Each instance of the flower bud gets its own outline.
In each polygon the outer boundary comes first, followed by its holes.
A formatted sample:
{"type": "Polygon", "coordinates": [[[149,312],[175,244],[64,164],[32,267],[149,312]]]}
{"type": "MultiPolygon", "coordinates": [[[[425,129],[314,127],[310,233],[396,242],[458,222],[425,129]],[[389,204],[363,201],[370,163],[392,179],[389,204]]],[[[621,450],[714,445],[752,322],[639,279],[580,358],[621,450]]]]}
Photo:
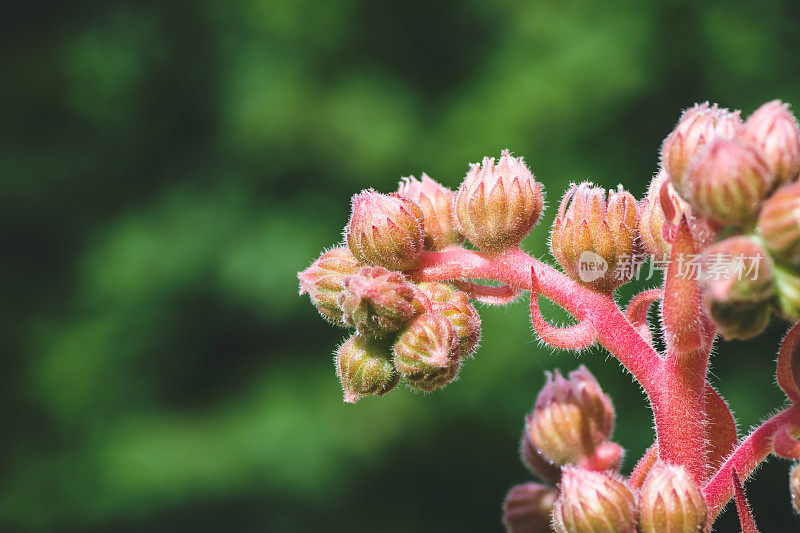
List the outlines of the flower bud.
{"type": "Polygon", "coordinates": [[[772,187],[774,178],[768,165],[757,148],[737,138],[732,139],[718,138],[708,144],[705,150],[697,157],[689,168],[686,183],[688,190],[688,200],[695,214],[707,217],[717,222],[725,224],[743,225],[753,220],[759,212],[762,202],[772,187]]]}
{"type": "Polygon", "coordinates": [[[561,468],[560,466],[545,458],[541,452],[533,443],[530,436],[530,427],[529,418],[526,419],[520,445],[520,454],[523,464],[536,476],[543,481],[549,482],[553,484],[559,484],[561,477],[561,468]]]}
{"type": "Polygon", "coordinates": [[[554,374],[547,372],[547,381],[537,398],[533,411],[528,418],[528,428],[530,440],[546,459],[560,465],[577,463],[584,457],[592,455],[598,445],[609,439],[613,431],[615,415],[610,398],[603,392],[595,377],[582,365],[578,370],[571,372],[567,381],[557,369],[554,374]]]}
{"type": "Polygon", "coordinates": [[[346,229],[347,244],[355,257],[364,264],[382,266],[392,270],[405,270],[414,268],[417,264],[423,249],[424,237],[424,214],[416,203],[396,193],[385,195],[370,189],[353,196],[351,217],[346,229]]]}
{"type": "Polygon", "coordinates": [[[689,223],[693,239],[698,248],[702,248],[713,239],[715,232],[704,220],[693,217],[691,208],[687,202],[676,193],[665,171],[661,170],[657,176],[651,181],[647,195],[640,203],[639,235],[642,242],[650,254],[658,258],[668,258],[671,248],[671,239],[667,232],[672,227],[676,227],[684,215],[689,223]],[[663,202],[668,202],[668,217],[662,205],[663,202]],[[662,187],[666,189],[662,195],[662,187]]]}
{"type": "Polygon", "coordinates": [[[716,325],[721,336],[727,340],[745,340],[755,337],[764,331],[769,323],[771,315],[770,306],[764,303],[750,304],[732,304],[720,302],[710,301],[706,303],[706,310],[716,325]]]}
{"type": "Polygon", "coordinates": [[[732,304],[753,304],[766,301],[772,296],[774,288],[771,261],[769,255],[756,239],[748,236],[738,235],[722,240],[706,249],[703,256],[703,275],[701,279],[705,301],[732,304]]]}
{"type": "Polygon", "coordinates": [[[496,166],[494,158],[484,158],[482,165],[473,165],[456,194],[453,212],[454,223],[459,232],[483,251],[498,252],[518,245],[536,223],[543,209],[543,197],[540,184],[536,181],[521,157],[513,158],[506,149],[502,154],[499,162],[496,166]]]}
{"type": "Polygon", "coordinates": [[[455,330],[448,319],[444,315],[436,313],[426,313],[414,319],[398,337],[394,345],[394,363],[408,385],[419,390],[430,391],[443,387],[455,379],[461,364],[459,357],[458,340],[455,330]]]}
{"type": "Polygon", "coordinates": [[[463,359],[473,354],[477,348],[481,334],[481,319],[475,307],[469,302],[469,298],[466,293],[459,291],[450,285],[438,282],[424,282],[417,285],[430,298],[434,311],[447,317],[455,329],[458,338],[459,352],[459,357],[463,359]]]}
{"type": "Polygon", "coordinates": [[[793,183],[779,189],[766,200],[759,216],[757,226],[760,233],[768,249],[783,260],[796,264],[800,263],[800,183],[793,183]]]}
{"type": "Polygon", "coordinates": [[[795,463],[790,472],[789,483],[791,502],[795,512],[800,513],[800,463],[795,463]]]}
{"type": "Polygon", "coordinates": [[[776,184],[781,185],[794,181],[800,171],[800,131],[796,120],[787,105],[778,100],[774,100],[764,104],[747,119],[741,132],[741,137],[759,149],[768,163],[775,177],[776,184]]]}
{"type": "Polygon", "coordinates": [[[616,475],[604,472],[595,472],[573,467],[566,467],[563,472],[560,497],[555,503],[553,511],[553,528],[560,533],[636,533],[636,506],[634,496],[622,479],[616,475]]]}
{"type": "Polygon", "coordinates": [[[455,193],[432,179],[423,172],[421,181],[412,176],[403,178],[399,185],[398,194],[418,204],[424,214],[424,249],[429,250],[440,250],[448,246],[461,244],[465,238],[453,227],[452,216],[452,207],[455,193]]]}
{"type": "Polygon", "coordinates": [[[659,463],[650,470],[640,492],[639,503],[639,525],[642,533],[696,533],[702,530],[707,518],[707,508],[702,493],[696,483],[683,467],[659,463]]]}
{"type": "Polygon", "coordinates": [[[553,505],[557,497],[557,492],[552,488],[536,483],[526,483],[513,487],[508,493],[503,504],[503,522],[508,533],[547,533],[550,529],[551,514],[553,505]]]}
{"type": "Polygon", "coordinates": [[[361,398],[370,395],[382,395],[393,389],[399,382],[399,375],[393,366],[388,348],[384,343],[377,339],[358,334],[354,334],[343,343],[337,350],[335,361],[337,373],[343,388],[345,402],[354,403],[361,398]]]}
{"type": "Polygon", "coordinates": [[[388,333],[398,331],[416,314],[422,310],[414,302],[415,293],[413,285],[399,272],[386,270],[382,267],[361,267],[356,274],[345,278],[344,287],[338,299],[342,312],[342,320],[347,324],[356,327],[359,333],[374,336],[382,336],[388,333]]]}
{"type": "Polygon", "coordinates": [[[683,113],[676,127],[664,141],[661,152],[661,161],[671,180],[676,190],[682,197],[688,198],[689,189],[686,185],[687,172],[694,159],[701,151],[704,146],[717,138],[733,138],[742,127],[739,111],[731,112],[724,108],[720,108],[715,104],[711,106],[707,103],[697,104],[683,113]]]}
{"type": "Polygon", "coordinates": [[[778,311],[783,318],[791,322],[795,322],[800,321],[800,278],[796,273],[781,267],[774,268],[775,289],[778,311]]]}
{"type": "Polygon", "coordinates": [[[306,269],[298,273],[298,278],[300,282],[300,294],[308,293],[312,303],[323,317],[331,323],[341,326],[345,325],[338,300],[344,286],[345,279],[356,272],[359,267],[358,261],[346,247],[338,247],[324,253],[306,269]]]}
{"type": "Polygon", "coordinates": [[[631,279],[636,272],[637,264],[633,259],[638,231],[638,208],[632,195],[619,186],[618,191],[609,191],[607,202],[605,190],[585,181],[579,185],[573,185],[563,198],[551,235],[552,253],[569,276],[599,291],[608,292],[631,279]]]}

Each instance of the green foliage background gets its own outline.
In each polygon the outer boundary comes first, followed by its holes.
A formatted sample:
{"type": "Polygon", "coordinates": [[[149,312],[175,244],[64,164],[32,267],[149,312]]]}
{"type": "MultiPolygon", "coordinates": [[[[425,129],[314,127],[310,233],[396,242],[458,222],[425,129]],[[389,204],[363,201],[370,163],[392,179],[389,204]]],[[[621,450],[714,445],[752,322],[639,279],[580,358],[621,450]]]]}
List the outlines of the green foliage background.
{"type": "MultiPolygon", "coordinates": [[[[610,187],[621,181],[640,197],[655,169],[659,145],[685,106],[708,99],[749,112],[772,97],[800,103],[800,4],[789,1],[729,2],[463,1],[251,0],[179,2],[90,1],[18,4],[4,17],[0,117],[0,226],[5,252],[0,257],[0,414],[0,528],[4,531],[496,531],[505,490],[530,478],[516,457],[521,423],[543,381],[543,370],[587,363],[618,405],[617,440],[628,448],[627,470],[653,438],[652,423],[637,386],[604,353],[552,354],[531,336],[524,303],[484,311],[484,346],[447,391],[425,396],[404,391],[353,406],[342,405],[330,355],[343,333],[323,323],[304,297],[298,299],[295,273],[341,237],[351,193],[370,186],[389,192],[401,176],[425,172],[455,188],[471,163],[507,147],[526,158],[547,189],[550,208],[524,247],[545,257],[547,229],[561,193],[570,180],[589,178],[610,187]]],[[[714,365],[715,381],[731,401],[744,431],[784,400],[774,383],[774,354],[785,325],[776,324],[758,341],[720,346],[714,365]]],[[[748,487],[763,531],[785,531],[795,526],[789,508],[785,462],[773,460],[748,487]]],[[[735,531],[735,513],[729,509],[718,530],[735,531]]]]}

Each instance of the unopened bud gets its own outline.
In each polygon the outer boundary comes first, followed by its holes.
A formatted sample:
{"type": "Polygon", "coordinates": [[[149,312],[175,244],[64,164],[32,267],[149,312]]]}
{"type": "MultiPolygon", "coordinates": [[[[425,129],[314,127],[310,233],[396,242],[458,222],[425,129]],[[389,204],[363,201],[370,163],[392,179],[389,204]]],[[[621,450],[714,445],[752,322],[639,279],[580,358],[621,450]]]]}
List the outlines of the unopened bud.
{"type": "Polygon", "coordinates": [[[473,354],[477,348],[481,335],[481,319],[475,307],[469,302],[469,298],[466,293],[459,291],[450,285],[438,282],[424,282],[417,285],[430,298],[434,311],[447,317],[455,329],[458,338],[459,350],[459,357],[463,359],[473,354]]]}
{"type": "Polygon", "coordinates": [[[639,525],[642,533],[697,533],[705,526],[707,517],[707,507],[701,491],[693,479],[683,467],[660,463],[652,467],[641,489],[639,500],[639,525]]]}
{"type": "Polygon", "coordinates": [[[583,458],[593,454],[597,446],[609,439],[613,431],[615,415],[611,400],[602,390],[595,377],[582,365],[578,370],[571,372],[567,381],[557,369],[554,374],[547,373],[547,381],[537,398],[533,411],[528,418],[528,428],[530,441],[542,454],[545,458],[559,465],[576,464],[583,458]]]}
{"type": "Polygon", "coordinates": [[[783,260],[796,264],[800,263],[800,183],[793,183],[779,189],[766,200],[759,216],[757,226],[760,233],[768,249],[783,260]]]}
{"type": "Polygon", "coordinates": [[[800,171],[800,131],[796,120],[787,105],[778,100],[774,100],[763,105],[758,109],[747,119],[741,132],[741,137],[755,146],[760,150],[769,164],[775,176],[775,181],[778,186],[794,181],[800,171]]]}
{"type": "Polygon", "coordinates": [[[563,198],[551,234],[552,253],[569,276],[599,291],[608,292],[632,279],[638,265],[633,259],[638,231],[638,208],[634,197],[620,186],[617,191],[609,191],[607,202],[605,189],[585,182],[578,185],[573,185],[563,198]],[[627,261],[629,269],[622,263],[627,261]]]}
{"type": "Polygon", "coordinates": [[[355,257],[364,264],[382,266],[392,270],[405,270],[415,268],[423,251],[424,237],[424,214],[416,203],[396,193],[385,195],[370,189],[353,196],[351,217],[346,229],[346,237],[349,248],[355,257]]]}
{"type": "Polygon", "coordinates": [[[557,497],[557,492],[552,488],[536,483],[526,483],[513,487],[508,493],[503,504],[503,520],[507,533],[547,533],[550,529],[551,514],[553,505],[557,497]]]}
{"type": "Polygon", "coordinates": [[[338,247],[324,253],[306,269],[298,273],[298,277],[300,284],[299,294],[308,293],[312,303],[326,320],[340,326],[346,325],[338,301],[344,286],[345,279],[356,272],[359,267],[358,261],[346,247],[338,247]]]}
{"type": "Polygon", "coordinates": [[[752,237],[741,235],[727,238],[707,248],[703,257],[704,275],[701,279],[706,301],[730,304],[754,304],[768,300],[772,295],[774,290],[771,260],[766,250],[752,237]]]}
{"type": "Polygon", "coordinates": [[[420,181],[413,176],[403,178],[399,185],[398,193],[418,204],[424,215],[424,228],[425,232],[424,245],[425,250],[440,250],[448,246],[461,244],[465,238],[453,227],[452,216],[452,207],[455,193],[432,179],[424,172],[420,181]]]}
{"type": "Polygon", "coordinates": [[[708,145],[688,169],[688,175],[686,183],[688,187],[688,200],[695,214],[707,217],[717,222],[725,224],[743,225],[753,220],[759,212],[762,202],[773,185],[773,175],[767,163],[756,147],[737,138],[731,139],[717,138],[708,145]]]}
{"type": "Polygon", "coordinates": [[[800,277],[797,273],[781,267],[774,268],[775,291],[778,311],[783,318],[791,322],[795,322],[800,321],[800,277]]]}
{"type": "Polygon", "coordinates": [[[529,417],[526,417],[524,428],[520,444],[520,454],[523,464],[535,475],[540,479],[555,484],[559,484],[561,477],[561,465],[554,463],[545,457],[541,452],[533,443],[530,436],[529,417]]]}
{"type": "Polygon", "coordinates": [[[382,395],[390,391],[398,384],[400,376],[393,366],[389,349],[386,344],[377,339],[358,334],[354,334],[343,343],[337,350],[335,361],[337,373],[343,388],[345,402],[354,403],[361,398],[370,395],[382,395]]]}
{"type": "Polygon", "coordinates": [[[614,474],[603,472],[595,472],[573,467],[565,467],[562,477],[560,498],[555,503],[553,513],[553,528],[560,533],[636,533],[636,506],[634,496],[621,478],[614,474]]]}
{"type": "Polygon", "coordinates": [[[795,512],[800,513],[800,463],[795,463],[790,471],[789,482],[789,486],[791,502],[795,512]]]}
{"type": "Polygon", "coordinates": [[[394,363],[408,385],[419,390],[430,391],[443,387],[455,379],[462,363],[459,358],[458,339],[455,330],[448,319],[443,315],[432,312],[417,316],[398,337],[394,346],[394,363]]]}
{"type": "Polygon", "coordinates": [[[399,330],[416,314],[422,310],[414,302],[414,286],[399,272],[386,270],[382,267],[361,267],[355,275],[348,276],[344,282],[344,288],[339,297],[339,303],[342,310],[342,318],[345,323],[353,326],[363,335],[381,336],[399,330]]]}
{"type": "Polygon", "coordinates": [[[687,202],[677,194],[664,169],[651,181],[647,195],[640,203],[639,235],[642,242],[649,253],[658,258],[668,258],[671,250],[671,238],[667,233],[672,228],[676,228],[683,216],[688,221],[692,237],[698,248],[702,248],[705,244],[713,239],[715,232],[705,220],[693,217],[691,208],[687,202]],[[666,212],[663,206],[663,202],[668,202],[668,208],[666,212]]]}
{"type": "Polygon", "coordinates": [[[742,127],[739,111],[731,112],[724,108],[720,108],[715,104],[711,106],[707,103],[697,104],[683,113],[676,127],[664,141],[661,152],[661,161],[678,193],[685,198],[689,198],[689,191],[686,184],[687,172],[692,162],[705,146],[716,138],[733,138],[742,127]]]}
{"type": "MultiPolygon", "coordinates": [[[[711,301],[706,303],[706,309],[712,319],[717,326],[720,334],[725,340],[745,340],[755,337],[764,331],[769,323],[771,315],[771,308],[766,302],[754,304],[733,304],[711,301]]],[[[775,278],[777,286],[777,272],[775,278]]]]}
{"type": "Polygon", "coordinates": [[[518,245],[536,223],[543,209],[543,197],[540,184],[535,179],[521,157],[515,158],[506,150],[502,153],[499,163],[495,164],[494,158],[484,158],[482,165],[472,165],[470,170],[456,195],[453,213],[454,222],[458,231],[474,244],[484,251],[499,252],[518,245]]]}

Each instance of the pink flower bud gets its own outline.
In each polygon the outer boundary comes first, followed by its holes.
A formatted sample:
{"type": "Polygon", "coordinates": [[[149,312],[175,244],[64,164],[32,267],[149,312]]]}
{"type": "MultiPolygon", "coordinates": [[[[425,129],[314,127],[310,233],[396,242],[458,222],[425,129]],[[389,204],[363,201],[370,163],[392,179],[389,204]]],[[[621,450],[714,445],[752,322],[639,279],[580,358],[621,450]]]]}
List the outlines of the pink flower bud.
{"type": "Polygon", "coordinates": [[[423,172],[421,181],[412,176],[404,178],[400,183],[398,193],[419,205],[424,215],[424,227],[425,233],[424,244],[425,250],[440,250],[448,246],[461,244],[465,239],[454,227],[452,220],[452,207],[455,193],[432,179],[423,172]]]}
{"type": "Polygon", "coordinates": [[[435,312],[443,315],[448,318],[455,329],[458,338],[459,352],[459,357],[463,359],[473,354],[477,348],[481,334],[481,319],[475,307],[470,303],[467,294],[447,284],[436,282],[423,282],[417,286],[430,298],[435,312]]]}
{"type": "Polygon", "coordinates": [[[796,272],[782,267],[775,267],[774,272],[775,289],[777,304],[777,308],[780,315],[785,319],[791,322],[795,322],[800,321],[800,278],[796,272]]]}
{"type": "Polygon", "coordinates": [[[345,278],[344,287],[339,297],[339,303],[342,310],[342,320],[347,324],[356,327],[359,333],[374,336],[380,336],[400,330],[413,316],[421,311],[421,307],[415,305],[414,299],[415,295],[413,286],[402,273],[388,270],[382,267],[361,267],[356,274],[345,278]]]}
{"type": "Polygon", "coordinates": [[[353,196],[351,217],[346,229],[346,237],[349,248],[355,257],[365,264],[382,266],[392,270],[407,270],[415,267],[423,250],[425,215],[416,203],[396,193],[384,195],[370,189],[353,196]]]}
{"type": "Polygon", "coordinates": [[[774,100],[763,105],[752,114],[745,123],[740,136],[758,148],[764,156],[774,174],[776,184],[781,185],[794,181],[800,171],[800,131],[796,120],[787,105],[778,100],[774,100]]]}
{"type": "Polygon", "coordinates": [[[444,315],[436,313],[426,313],[414,319],[398,337],[394,345],[394,363],[408,385],[418,390],[431,391],[445,386],[455,379],[462,363],[459,358],[458,339],[454,328],[444,315]]]}
{"type": "Polygon", "coordinates": [[[639,497],[639,525],[642,533],[697,533],[705,526],[708,512],[702,493],[696,483],[683,467],[659,463],[652,467],[641,489],[639,497]]]}
{"type": "Polygon", "coordinates": [[[536,476],[543,481],[549,482],[553,484],[559,483],[561,478],[561,467],[544,457],[540,450],[534,445],[530,437],[529,418],[526,419],[520,445],[520,454],[523,464],[536,476]]]}
{"type": "Polygon", "coordinates": [[[732,139],[718,138],[708,144],[706,148],[694,161],[688,170],[688,176],[685,184],[688,188],[688,196],[683,196],[689,201],[694,213],[724,224],[742,225],[753,220],[759,212],[762,202],[772,187],[774,178],[768,165],[757,148],[737,138],[732,139]]]}
{"type": "Polygon", "coordinates": [[[768,300],[772,295],[774,290],[772,270],[772,262],[769,255],[756,239],[742,234],[722,240],[706,249],[703,256],[703,274],[700,279],[706,304],[713,302],[731,304],[754,304],[768,300]]]}
{"type": "Polygon", "coordinates": [[[793,183],[777,190],[765,202],[758,219],[757,227],[768,249],[782,259],[795,264],[800,264],[800,183],[793,183]]]}
{"type": "Polygon", "coordinates": [[[473,165],[457,192],[453,212],[454,222],[459,232],[481,249],[485,251],[496,252],[517,246],[537,222],[543,208],[543,197],[540,184],[536,181],[521,157],[515,158],[506,150],[502,154],[499,162],[496,166],[494,158],[484,158],[482,165],[473,165]]]}
{"type": "Polygon", "coordinates": [[[358,334],[354,334],[350,337],[338,348],[335,359],[337,374],[342,384],[345,402],[354,403],[361,398],[370,395],[382,395],[393,389],[398,383],[400,377],[392,363],[388,347],[380,340],[358,334]]]}
{"type": "Polygon", "coordinates": [[[704,220],[693,217],[691,208],[687,202],[676,193],[663,169],[650,183],[647,196],[640,202],[639,236],[642,242],[650,254],[660,259],[665,259],[669,257],[672,239],[669,232],[679,224],[681,218],[685,216],[689,223],[692,236],[698,248],[702,248],[705,244],[713,239],[715,232],[704,220]],[[667,211],[663,207],[663,202],[668,202],[667,211]]]}
{"type": "Polygon", "coordinates": [[[745,340],[755,337],[764,331],[769,323],[771,315],[770,306],[762,303],[756,304],[734,304],[711,301],[706,303],[706,310],[716,325],[721,336],[727,340],[745,340]]]}
{"type": "Polygon", "coordinates": [[[344,286],[345,279],[356,272],[359,267],[358,261],[347,248],[341,247],[332,249],[324,253],[310,266],[305,270],[298,273],[298,278],[300,282],[300,294],[308,293],[312,303],[326,320],[341,327],[345,325],[341,309],[337,303],[344,286]]]}
{"type": "Polygon", "coordinates": [[[632,260],[637,248],[636,240],[638,233],[638,208],[634,197],[620,186],[617,191],[609,191],[607,202],[605,189],[585,182],[578,185],[573,185],[563,198],[551,233],[551,248],[554,256],[569,276],[599,291],[608,292],[631,279],[636,271],[637,263],[632,260]],[[625,260],[630,264],[628,269],[624,264],[625,260]]]}
{"type": "Polygon", "coordinates": [[[789,486],[791,502],[795,512],[800,513],[800,463],[795,463],[790,471],[789,482],[789,486]]]}
{"type": "Polygon", "coordinates": [[[688,198],[689,191],[686,185],[687,172],[694,159],[701,151],[704,146],[717,138],[733,138],[742,127],[739,111],[731,112],[724,108],[720,108],[715,104],[711,106],[707,103],[697,104],[683,113],[676,127],[665,140],[661,152],[661,161],[678,193],[684,198],[688,198]]]}
{"type": "Polygon", "coordinates": [[[546,533],[550,531],[550,525],[552,509],[558,493],[552,488],[536,483],[526,483],[513,487],[508,493],[503,504],[503,522],[508,533],[546,533]]]}
{"type": "Polygon", "coordinates": [[[598,532],[619,533],[636,533],[636,504],[634,496],[623,480],[616,475],[604,472],[595,472],[573,467],[565,467],[562,478],[560,496],[553,508],[553,528],[560,533],[594,533],[598,532]]]}
{"type": "Polygon", "coordinates": [[[597,446],[609,439],[613,431],[615,415],[610,398],[603,392],[595,377],[582,365],[578,370],[571,372],[567,381],[557,369],[554,374],[546,373],[547,381],[537,398],[533,411],[528,418],[528,435],[532,443],[546,459],[560,465],[576,464],[583,458],[593,454],[597,446]]]}

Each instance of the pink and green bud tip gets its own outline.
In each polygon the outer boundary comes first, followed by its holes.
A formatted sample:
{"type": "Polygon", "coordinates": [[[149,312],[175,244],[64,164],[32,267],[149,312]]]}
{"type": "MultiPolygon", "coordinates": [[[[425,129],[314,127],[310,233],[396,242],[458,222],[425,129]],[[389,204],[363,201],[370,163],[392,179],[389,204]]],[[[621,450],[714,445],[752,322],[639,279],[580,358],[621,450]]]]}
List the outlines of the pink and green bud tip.
{"type": "Polygon", "coordinates": [[[800,264],[800,183],[793,183],[777,190],[765,202],[758,219],[757,228],[768,249],[780,259],[795,265],[800,264]]]}
{"type": "Polygon", "coordinates": [[[688,198],[689,190],[687,184],[688,169],[694,160],[707,144],[718,138],[732,138],[740,131],[742,124],[739,111],[731,112],[725,108],[720,108],[715,104],[711,106],[707,103],[697,104],[684,112],[675,128],[666,138],[661,148],[661,161],[678,193],[684,198],[688,198]]]}
{"type": "Polygon", "coordinates": [[[385,195],[370,189],[353,196],[351,217],[346,229],[346,238],[348,246],[355,257],[364,264],[380,266],[393,270],[405,270],[415,268],[423,251],[425,219],[421,208],[414,202],[396,193],[385,195]]]}
{"type": "Polygon", "coordinates": [[[782,185],[796,180],[800,171],[800,130],[797,122],[787,105],[778,100],[774,100],[764,104],[747,119],[741,132],[741,138],[757,147],[766,159],[774,175],[776,185],[782,185]]]}
{"type": "Polygon", "coordinates": [[[699,216],[703,216],[721,224],[746,225],[756,218],[764,199],[772,188],[774,180],[772,172],[759,150],[752,145],[740,139],[717,138],[697,157],[689,169],[684,196],[689,202],[694,213],[699,216]]]}
{"type": "Polygon", "coordinates": [[[447,247],[463,243],[464,237],[455,229],[452,219],[452,209],[455,193],[432,179],[427,174],[423,173],[420,181],[413,176],[403,178],[399,185],[398,194],[416,203],[422,210],[424,217],[424,249],[433,251],[440,250],[447,247]]]}
{"type": "Polygon", "coordinates": [[[455,379],[461,366],[459,355],[458,339],[455,329],[447,318],[442,314],[431,312],[416,317],[398,337],[394,345],[394,363],[407,385],[418,390],[431,391],[445,386],[455,379]]]}
{"type": "Polygon", "coordinates": [[[551,248],[554,256],[567,274],[574,279],[598,291],[609,292],[632,278],[638,264],[633,260],[637,247],[639,216],[637,203],[631,194],[620,187],[615,191],[608,191],[607,198],[605,189],[586,182],[577,185],[573,185],[563,198],[551,233],[551,248]]]}
{"type": "Polygon", "coordinates": [[[609,439],[614,429],[615,414],[610,398],[604,393],[595,378],[585,367],[581,366],[578,370],[569,373],[569,379],[565,379],[557,369],[554,374],[547,372],[547,381],[537,398],[533,411],[528,417],[528,437],[533,445],[548,460],[558,465],[577,464],[582,460],[593,456],[598,446],[609,439]]]}
{"type": "Polygon", "coordinates": [[[378,339],[358,334],[354,334],[350,337],[338,348],[335,359],[336,370],[342,386],[344,395],[344,402],[353,403],[366,396],[373,395],[382,395],[390,391],[398,384],[400,377],[392,363],[389,347],[378,339]]]}
{"type": "Polygon", "coordinates": [[[796,322],[800,321],[800,278],[796,270],[790,269],[783,267],[776,267],[774,270],[776,305],[778,312],[783,318],[791,322],[796,322]]]}
{"type": "Polygon", "coordinates": [[[481,319],[476,309],[470,302],[466,293],[459,291],[450,285],[438,282],[424,282],[417,285],[430,300],[434,311],[445,316],[452,324],[458,337],[459,357],[463,359],[473,354],[477,349],[481,335],[481,319]]]}
{"type": "Polygon", "coordinates": [[[772,262],[768,253],[754,237],[739,235],[727,238],[705,249],[703,256],[703,275],[701,279],[703,295],[707,302],[734,304],[756,304],[765,302],[772,297],[774,291],[772,262]]]}
{"type": "Polygon", "coordinates": [[[637,523],[635,498],[622,479],[617,475],[605,472],[596,472],[573,467],[566,467],[563,472],[560,496],[554,506],[552,523],[554,530],[560,533],[635,533],[637,523]]]}
{"type": "Polygon", "coordinates": [[[382,267],[361,267],[355,275],[348,276],[344,282],[344,287],[339,297],[339,303],[342,310],[342,318],[345,323],[356,328],[358,332],[366,335],[381,336],[400,330],[415,315],[422,311],[422,307],[414,301],[415,297],[414,286],[399,272],[386,270],[382,267]]]}
{"type": "Polygon", "coordinates": [[[641,533],[698,533],[706,525],[708,510],[700,488],[683,467],[658,462],[650,470],[640,491],[639,498],[639,525],[641,533]]]}
{"type": "Polygon", "coordinates": [[[552,488],[536,483],[526,483],[513,487],[508,493],[503,504],[503,522],[508,533],[546,533],[550,531],[551,516],[553,505],[558,496],[557,491],[552,488]]]}
{"type": "Polygon", "coordinates": [[[356,273],[360,266],[358,261],[346,247],[338,247],[324,253],[306,269],[298,273],[298,277],[300,284],[299,294],[308,293],[311,301],[323,318],[336,325],[346,326],[339,303],[339,298],[344,288],[346,278],[356,273]]]}
{"type": "Polygon", "coordinates": [[[453,219],[457,230],[480,249],[489,252],[498,252],[518,246],[520,242],[530,231],[538,220],[543,208],[543,197],[540,183],[536,181],[522,158],[512,157],[506,149],[502,154],[499,163],[495,164],[495,159],[486,157],[481,165],[472,165],[470,170],[456,195],[453,211],[453,219]]]}

